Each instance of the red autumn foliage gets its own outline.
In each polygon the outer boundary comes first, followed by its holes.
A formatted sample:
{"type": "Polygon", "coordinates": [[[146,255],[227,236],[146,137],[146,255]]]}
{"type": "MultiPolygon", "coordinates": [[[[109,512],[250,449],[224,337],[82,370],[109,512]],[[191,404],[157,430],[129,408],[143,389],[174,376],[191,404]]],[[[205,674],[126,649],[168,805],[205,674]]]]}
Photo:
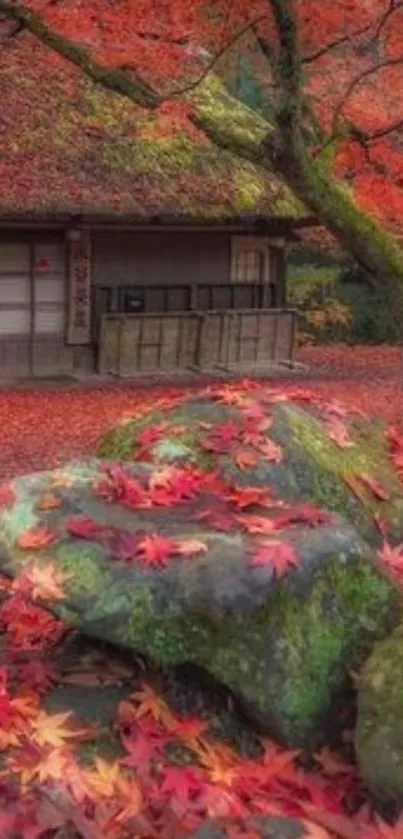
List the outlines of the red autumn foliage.
{"type": "MultiPolygon", "coordinates": [[[[403,172],[401,148],[402,115],[399,92],[402,86],[403,10],[400,2],[341,0],[313,4],[308,0],[298,0],[293,5],[303,66],[303,94],[309,104],[303,115],[309,129],[308,154],[314,159],[321,147],[322,135],[335,135],[333,168],[353,185],[358,202],[396,229],[400,229],[403,204],[403,172]],[[349,134],[338,129],[347,125],[355,126],[349,134]],[[314,130],[319,123],[321,131],[314,130]]],[[[183,126],[200,140],[201,134],[189,120],[193,110],[189,99],[178,97],[178,91],[188,91],[203,75],[211,60],[206,54],[224,56],[215,68],[227,76],[233,73],[240,53],[247,54],[265,98],[273,96],[274,74],[263,50],[258,50],[255,33],[266,46],[266,54],[277,56],[280,36],[276,27],[276,5],[262,0],[236,0],[228,6],[227,0],[166,0],[144,0],[134,3],[120,3],[118,12],[111,0],[64,0],[63,4],[33,0],[20,3],[23,9],[37,12],[53,30],[83,47],[100,66],[127,70],[128,76],[140,81],[138,89],[145,92],[144,100],[150,97],[151,89],[164,98],[157,111],[157,131],[162,137],[183,126]]],[[[50,51],[42,53],[29,35],[24,41],[25,51],[31,51],[38,77],[60,70],[63,60],[50,51]]],[[[65,85],[74,91],[77,87],[77,72],[66,72],[65,85]]],[[[9,61],[15,61],[13,38],[6,39],[9,61]]],[[[3,12],[17,4],[3,1],[3,12]]],[[[12,30],[13,21],[6,21],[5,34],[12,30]]],[[[100,130],[94,126],[95,137],[100,130]]]]}
{"type": "MultiPolygon", "coordinates": [[[[150,382],[146,388],[131,384],[111,385],[100,387],[87,386],[18,388],[3,389],[0,395],[0,477],[5,480],[15,475],[47,468],[56,468],[71,459],[92,455],[101,435],[124,416],[137,413],[140,404],[143,409],[154,406],[158,399],[183,396],[184,390],[175,386],[161,388],[150,382]],[[67,411],[70,423],[65,421],[67,411]]],[[[303,348],[299,353],[300,360],[310,368],[306,374],[284,379],[270,378],[269,386],[279,386],[284,393],[294,390],[296,385],[312,389],[326,401],[336,398],[348,405],[361,409],[370,416],[382,417],[402,431],[403,427],[403,392],[402,383],[403,353],[402,348],[332,346],[328,347],[303,348]]],[[[230,401],[237,398],[230,391],[227,397],[230,401]]],[[[201,384],[189,383],[189,391],[201,384]]]]}

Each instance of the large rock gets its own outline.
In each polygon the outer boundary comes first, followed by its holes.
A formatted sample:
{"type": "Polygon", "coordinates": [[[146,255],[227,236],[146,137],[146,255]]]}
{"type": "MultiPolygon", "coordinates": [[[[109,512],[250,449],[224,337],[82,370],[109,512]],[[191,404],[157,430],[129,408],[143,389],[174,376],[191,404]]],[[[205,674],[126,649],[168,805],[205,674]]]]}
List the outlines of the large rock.
{"type": "Polygon", "coordinates": [[[161,470],[140,464],[123,469],[95,461],[69,466],[62,476],[49,472],[16,479],[13,483],[14,502],[3,489],[3,506],[0,517],[0,569],[17,578],[16,586],[89,635],[144,653],[156,664],[168,667],[189,662],[203,668],[233,692],[253,719],[278,738],[296,746],[312,745],[320,738],[329,718],[335,727],[337,705],[351,670],[358,667],[377,639],[383,638],[401,617],[400,595],[376,564],[367,545],[349,524],[306,506],[294,507],[262,497],[228,494],[228,488],[210,476],[179,468],[161,470]],[[169,542],[157,543],[152,534],[163,536],[169,542]],[[275,545],[260,543],[275,536],[275,545]]]}
{"type": "Polygon", "coordinates": [[[370,421],[358,412],[302,389],[284,394],[279,390],[252,385],[217,387],[179,398],[163,400],[151,409],[123,422],[106,434],[98,448],[101,457],[172,462],[191,461],[206,469],[219,469],[221,474],[243,485],[270,486],[283,498],[292,501],[308,501],[349,518],[365,539],[376,545],[382,540],[379,523],[384,521],[390,541],[403,542],[403,483],[396,467],[398,448],[402,445],[401,460],[403,464],[403,443],[393,437],[383,423],[370,421]]]}
{"type": "Polygon", "coordinates": [[[393,812],[403,812],[403,626],[400,626],[389,638],[378,644],[364,666],[360,676],[358,688],[358,716],[356,736],[356,748],[361,775],[370,788],[379,806],[393,812]]]}

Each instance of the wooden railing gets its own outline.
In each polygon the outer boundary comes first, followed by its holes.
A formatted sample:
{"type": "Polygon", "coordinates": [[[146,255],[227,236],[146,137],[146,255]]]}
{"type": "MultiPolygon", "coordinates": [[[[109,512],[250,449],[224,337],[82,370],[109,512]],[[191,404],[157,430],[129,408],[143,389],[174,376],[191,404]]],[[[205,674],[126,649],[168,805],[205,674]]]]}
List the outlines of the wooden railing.
{"type": "Polygon", "coordinates": [[[99,346],[98,370],[101,375],[110,374],[121,377],[130,376],[143,372],[190,370],[234,369],[244,367],[255,367],[273,363],[293,364],[296,317],[295,309],[245,309],[220,311],[125,314],[104,314],[101,319],[99,346]]]}

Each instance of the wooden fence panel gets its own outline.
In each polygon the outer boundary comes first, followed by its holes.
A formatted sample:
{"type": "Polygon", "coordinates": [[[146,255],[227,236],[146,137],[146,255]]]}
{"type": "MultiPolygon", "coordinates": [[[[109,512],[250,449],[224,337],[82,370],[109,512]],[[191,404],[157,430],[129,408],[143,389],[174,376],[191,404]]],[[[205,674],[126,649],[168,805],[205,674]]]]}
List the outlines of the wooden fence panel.
{"type": "Polygon", "coordinates": [[[168,371],[192,369],[209,370],[216,368],[231,368],[260,365],[274,361],[292,361],[295,313],[290,310],[254,310],[163,313],[156,314],[116,315],[109,314],[102,317],[100,337],[99,373],[132,376],[142,372],[168,371]]]}
{"type": "Polygon", "coordinates": [[[120,367],[120,356],[121,334],[124,317],[120,315],[104,315],[101,320],[101,324],[99,340],[98,372],[102,375],[119,375],[120,367]]]}

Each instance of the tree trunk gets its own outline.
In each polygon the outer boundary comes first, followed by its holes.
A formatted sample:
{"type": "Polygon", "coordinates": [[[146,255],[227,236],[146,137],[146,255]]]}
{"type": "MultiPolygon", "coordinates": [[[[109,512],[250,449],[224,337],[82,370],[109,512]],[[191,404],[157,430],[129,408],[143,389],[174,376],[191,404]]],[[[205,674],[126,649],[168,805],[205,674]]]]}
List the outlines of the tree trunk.
{"type": "Polygon", "coordinates": [[[271,167],[275,166],[294,193],[333,234],[339,242],[374,279],[374,284],[381,294],[391,323],[391,331],[397,339],[403,340],[403,250],[396,242],[391,234],[366,212],[358,207],[349,187],[335,178],[318,164],[308,158],[301,141],[299,149],[295,137],[282,137],[280,145],[270,140],[265,144],[271,167]]]}

